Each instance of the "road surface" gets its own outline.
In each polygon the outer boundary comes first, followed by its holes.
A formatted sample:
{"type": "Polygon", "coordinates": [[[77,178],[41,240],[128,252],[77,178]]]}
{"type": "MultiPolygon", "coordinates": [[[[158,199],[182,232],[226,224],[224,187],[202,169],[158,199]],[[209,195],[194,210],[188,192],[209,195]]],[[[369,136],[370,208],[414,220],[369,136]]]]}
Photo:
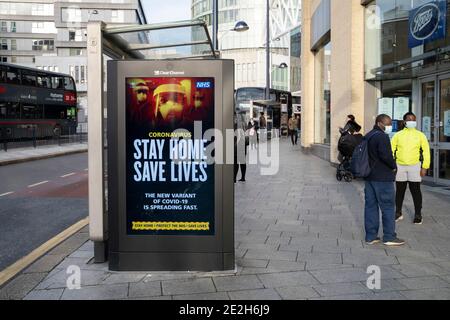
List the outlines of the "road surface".
{"type": "Polygon", "coordinates": [[[0,271],[12,264],[64,230],[88,215],[88,176],[87,153],[78,154],[5,166],[0,166],[0,271]]]}

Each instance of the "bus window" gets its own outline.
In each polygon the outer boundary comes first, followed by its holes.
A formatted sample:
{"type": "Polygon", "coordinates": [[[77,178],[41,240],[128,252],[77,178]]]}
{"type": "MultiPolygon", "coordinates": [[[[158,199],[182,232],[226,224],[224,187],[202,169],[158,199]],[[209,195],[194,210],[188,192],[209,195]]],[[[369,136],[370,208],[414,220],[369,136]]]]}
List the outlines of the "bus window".
{"type": "Polygon", "coordinates": [[[22,72],[22,84],[28,86],[36,86],[37,84],[37,82],[36,75],[30,74],[31,73],[26,73],[22,72]]]}
{"type": "Polygon", "coordinates": [[[52,88],[55,89],[64,89],[64,85],[63,78],[59,77],[54,77],[50,78],[52,79],[52,88]]]}
{"type": "Polygon", "coordinates": [[[51,88],[51,82],[50,77],[49,77],[45,75],[38,75],[37,78],[37,84],[39,87],[46,88],[51,88]]]}
{"type": "Polygon", "coordinates": [[[65,90],[71,91],[75,91],[75,87],[73,79],[69,77],[65,77],[64,80],[64,84],[65,90]]]}
{"type": "Polygon", "coordinates": [[[25,119],[42,119],[43,117],[43,110],[42,106],[38,105],[33,105],[27,104],[22,106],[22,118],[25,119]]]}
{"type": "Polygon", "coordinates": [[[18,71],[13,69],[9,69],[6,73],[6,81],[9,83],[14,84],[18,84],[20,83],[18,75],[18,71]]]}
{"type": "Polygon", "coordinates": [[[18,103],[14,103],[10,102],[6,104],[7,110],[7,118],[10,119],[19,119],[21,118],[20,111],[20,104],[18,103]]]}
{"type": "Polygon", "coordinates": [[[6,103],[0,103],[0,119],[6,119],[7,117],[7,107],[6,103]]]}
{"type": "Polygon", "coordinates": [[[20,107],[19,103],[5,102],[7,103],[0,103],[0,119],[20,119],[20,107]]]}
{"type": "Polygon", "coordinates": [[[46,106],[45,113],[45,118],[48,119],[66,119],[66,106],[53,105],[51,106],[46,106]]]}

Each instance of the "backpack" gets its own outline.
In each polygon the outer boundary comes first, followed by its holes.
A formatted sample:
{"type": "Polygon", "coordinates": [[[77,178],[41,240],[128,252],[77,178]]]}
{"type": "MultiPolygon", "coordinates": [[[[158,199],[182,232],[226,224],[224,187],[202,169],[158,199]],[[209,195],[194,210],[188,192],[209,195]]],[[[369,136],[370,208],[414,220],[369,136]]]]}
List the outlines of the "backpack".
{"type": "Polygon", "coordinates": [[[374,132],[372,135],[364,137],[363,141],[356,147],[353,153],[350,165],[350,170],[355,178],[366,178],[370,175],[371,171],[369,152],[369,142],[372,137],[376,135],[374,132]]]}

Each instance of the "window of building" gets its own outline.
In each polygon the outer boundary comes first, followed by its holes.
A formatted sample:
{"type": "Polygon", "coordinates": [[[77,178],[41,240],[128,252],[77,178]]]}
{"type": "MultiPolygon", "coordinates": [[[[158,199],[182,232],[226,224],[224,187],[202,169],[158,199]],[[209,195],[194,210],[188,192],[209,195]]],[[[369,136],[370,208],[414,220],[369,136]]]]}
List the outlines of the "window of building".
{"type": "Polygon", "coordinates": [[[73,79],[74,77],[75,79],[75,66],[71,65],[69,67],[69,73],[73,79]]]}
{"type": "Polygon", "coordinates": [[[331,42],[328,42],[327,44],[318,50],[315,56],[315,94],[314,101],[315,99],[314,108],[314,142],[318,144],[324,144],[329,145],[331,142],[331,115],[330,111],[331,105],[331,80],[330,73],[331,67],[331,42]]]}
{"type": "Polygon", "coordinates": [[[15,39],[11,39],[11,50],[15,51],[16,49],[17,51],[17,40],[15,39]]]}
{"type": "Polygon", "coordinates": [[[83,49],[73,48],[71,48],[69,52],[69,55],[72,56],[83,56],[85,53],[83,49]]]}
{"type": "Polygon", "coordinates": [[[242,64],[237,64],[237,69],[236,73],[237,77],[237,82],[241,82],[242,80],[241,65],[242,64]]]}
{"type": "Polygon", "coordinates": [[[82,84],[86,83],[86,78],[85,71],[86,67],[85,66],[81,66],[80,69],[80,80],[82,84]]]}
{"type": "Polygon", "coordinates": [[[46,39],[44,40],[33,40],[33,44],[32,49],[34,51],[53,51],[54,49],[54,40],[46,39]]]}
{"type": "Polygon", "coordinates": [[[79,73],[80,66],[79,68],[79,66],[75,66],[75,82],[78,84],[80,80],[79,73]]]}
{"type": "Polygon", "coordinates": [[[17,26],[16,22],[12,21],[11,23],[10,21],[10,32],[15,33],[17,30],[17,26]]]}
{"type": "Polygon", "coordinates": [[[82,30],[71,30],[73,31],[69,31],[69,41],[83,41],[83,37],[82,30]]]}
{"type": "Polygon", "coordinates": [[[82,13],[81,9],[75,8],[69,8],[63,10],[63,14],[65,11],[67,15],[67,17],[65,21],[70,22],[81,22],[82,20],[82,13]]]}
{"type": "Polygon", "coordinates": [[[7,63],[8,61],[8,57],[0,56],[0,61],[4,63],[7,63]]]}
{"type": "Polygon", "coordinates": [[[2,21],[1,24],[1,32],[8,32],[7,26],[7,22],[6,21],[2,21]]]}
{"type": "Polygon", "coordinates": [[[0,49],[3,50],[8,50],[8,44],[7,39],[1,39],[0,45],[0,49]]]}

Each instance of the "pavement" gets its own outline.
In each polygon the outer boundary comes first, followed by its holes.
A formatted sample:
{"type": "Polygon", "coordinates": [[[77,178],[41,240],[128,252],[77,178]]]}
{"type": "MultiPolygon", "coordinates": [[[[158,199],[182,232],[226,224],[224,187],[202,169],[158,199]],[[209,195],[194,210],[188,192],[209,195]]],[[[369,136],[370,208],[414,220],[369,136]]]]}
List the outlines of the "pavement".
{"type": "Polygon", "coordinates": [[[336,182],[334,168],[328,163],[308,154],[284,141],[281,145],[280,171],[275,176],[260,176],[257,166],[248,169],[248,182],[236,184],[236,271],[229,273],[182,272],[109,272],[106,264],[92,264],[93,244],[88,239],[87,227],[83,229],[44,256],[0,289],[0,299],[25,299],[74,300],[83,299],[214,300],[301,300],[306,299],[331,300],[385,300],[450,299],[450,200],[448,195],[424,190],[424,224],[420,226],[412,225],[412,202],[409,195],[406,199],[405,220],[397,225],[399,236],[407,240],[407,246],[389,249],[382,244],[371,246],[364,244],[362,182],[336,182]],[[81,289],[71,291],[67,286],[68,266],[78,266],[81,270],[81,289]],[[366,268],[374,265],[380,267],[381,285],[380,290],[370,290],[366,285],[369,275],[366,268]]]}
{"type": "Polygon", "coordinates": [[[59,146],[57,145],[52,145],[40,146],[36,148],[31,147],[23,148],[18,148],[10,149],[6,152],[3,150],[0,151],[0,166],[4,166],[17,163],[33,161],[43,159],[72,154],[86,152],[88,151],[88,145],[85,143],[76,143],[72,144],[67,144],[59,146]]]}

